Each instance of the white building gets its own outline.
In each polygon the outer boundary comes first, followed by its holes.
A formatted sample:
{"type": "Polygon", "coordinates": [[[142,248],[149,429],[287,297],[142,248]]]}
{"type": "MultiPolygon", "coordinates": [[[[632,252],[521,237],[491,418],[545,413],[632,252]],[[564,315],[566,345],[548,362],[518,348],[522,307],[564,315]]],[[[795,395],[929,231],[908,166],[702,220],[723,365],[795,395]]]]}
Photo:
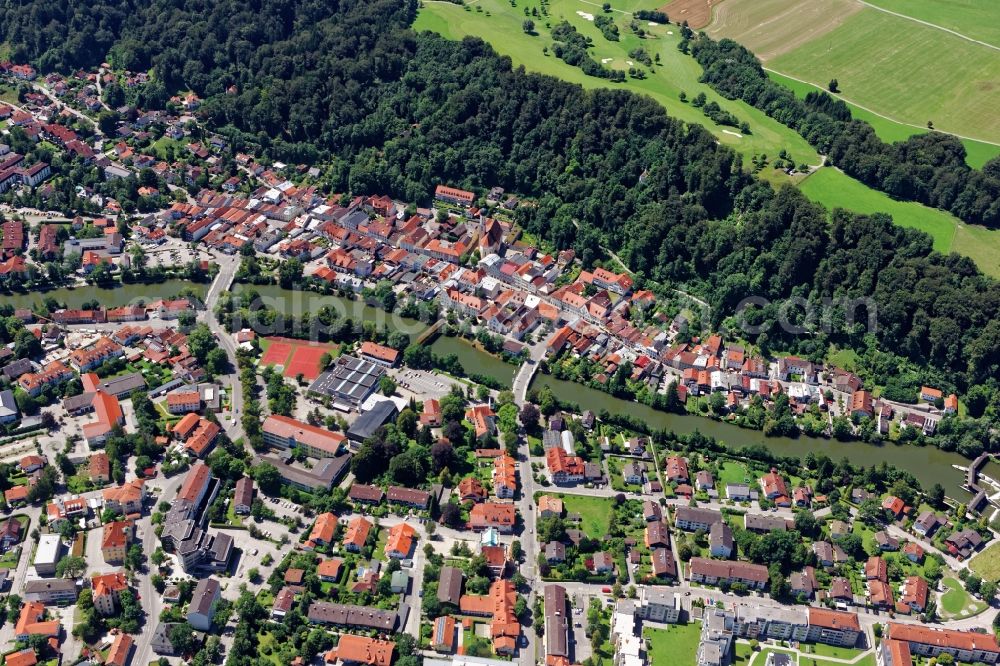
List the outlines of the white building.
{"type": "Polygon", "coordinates": [[[41,576],[55,574],[57,562],[61,559],[62,546],[61,537],[57,534],[44,534],[39,536],[38,546],[35,554],[34,565],[36,572],[41,576]]]}

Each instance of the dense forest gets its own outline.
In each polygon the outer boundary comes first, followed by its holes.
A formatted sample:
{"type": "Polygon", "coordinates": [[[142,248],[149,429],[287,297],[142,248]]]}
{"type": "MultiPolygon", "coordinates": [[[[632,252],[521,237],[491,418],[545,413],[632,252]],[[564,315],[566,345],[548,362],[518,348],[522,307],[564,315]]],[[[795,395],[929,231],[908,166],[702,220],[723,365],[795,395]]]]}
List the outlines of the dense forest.
{"type": "Polygon", "coordinates": [[[904,141],[889,144],[879,139],[870,124],[852,118],[848,105],[824,92],[814,91],[801,100],[790,90],[770,79],[753,53],[732,40],[714,41],[702,32],[691,43],[691,53],[704,69],[702,79],[727,98],[743,100],[797,131],[831,162],[853,177],[898,199],[911,200],[949,211],[965,222],[1000,227],[1000,157],[991,159],[980,172],[967,166],[965,149],[960,140],[952,135],[936,132],[915,135],[904,141]]]}
{"type": "MultiPolygon", "coordinates": [[[[965,258],[934,253],[927,235],[893,225],[889,217],[827,212],[790,187],[777,191],[750,176],[737,153],[719,145],[705,129],[669,118],[653,100],[623,91],[591,90],[514,68],[479,39],[450,42],[430,33],[413,34],[414,2],[293,0],[151,0],[140,2],[121,24],[84,22],[76,14],[103,12],[96,0],[80,0],[60,20],[45,13],[43,0],[0,6],[1,37],[39,65],[73,67],[98,63],[103,56],[90,50],[67,52],[61,27],[76,25],[110,31],[118,25],[109,56],[116,67],[154,70],[156,82],[172,91],[193,89],[207,100],[201,111],[207,123],[231,137],[235,149],[252,143],[273,157],[320,164],[329,186],[336,191],[379,192],[426,203],[436,183],[445,182],[478,190],[495,185],[535,198],[538,205],[519,208],[520,222],[558,247],[574,247],[586,264],[601,258],[603,246],[621,254],[642,278],[681,284],[711,301],[716,325],[723,323],[744,296],[774,300],[795,297],[818,304],[824,299],[874,297],[879,326],[847,325],[845,309],[833,307],[831,330],[793,336],[773,326],[756,339],[766,348],[787,349],[821,358],[830,342],[853,346],[887,378],[917,367],[922,380],[964,390],[975,384],[994,384],[1000,373],[1000,287],[965,258]]],[[[884,158],[900,164],[931,164],[917,170],[923,182],[940,182],[949,163],[955,179],[961,148],[946,149],[948,138],[932,135],[906,142],[903,155],[884,158]]],[[[994,215],[998,199],[981,192],[965,219],[994,215]]],[[[754,323],[777,321],[781,311],[773,304],[750,313],[754,323]]],[[[846,133],[828,150],[838,163],[848,154],[846,133]]],[[[966,169],[961,183],[988,179],[966,169]]],[[[814,126],[833,122],[811,111],[814,126]]]]}

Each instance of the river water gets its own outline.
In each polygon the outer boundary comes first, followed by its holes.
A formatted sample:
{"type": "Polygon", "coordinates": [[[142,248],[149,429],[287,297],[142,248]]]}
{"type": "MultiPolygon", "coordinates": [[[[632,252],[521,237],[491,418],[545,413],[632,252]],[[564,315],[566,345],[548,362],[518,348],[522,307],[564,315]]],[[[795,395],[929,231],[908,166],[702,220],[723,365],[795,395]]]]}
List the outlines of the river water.
{"type": "MultiPolygon", "coordinates": [[[[845,456],[854,464],[872,466],[884,461],[913,474],[925,488],[941,482],[950,498],[965,499],[970,495],[960,488],[965,475],[953,465],[965,466],[970,462],[955,452],[945,452],[933,446],[896,445],[889,443],[879,446],[858,442],[845,442],[801,436],[797,438],[765,437],[761,431],[743,429],[733,425],[698,416],[669,414],[638,403],[622,400],[592,388],[539,373],[532,382],[533,387],[549,386],[558,397],[595,412],[624,413],[647,422],[651,427],[669,429],[681,434],[698,430],[736,449],[753,444],[762,444],[777,455],[803,457],[810,452],[827,455],[835,461],[845,456]]],[[[429,327],[425,323],[385,312],[358,301],[306,291],[284,289],[276,285],[253,286],[236,284],[234,292],[252,288],[259,293],[264,303],[284,313],[299,316],[305,312],[315,312],[322,306],[332,306],[343,316],[356,320],[373,321],[379,326],[408,333],[414,339],[429,327]]],[[[79,307],[85,302],[95,300],[108,307],[116,307],[140,300],[148,301],[174,295],[184,288],[191,288],[203,296],[208,286],[176,279],[153,285],[132,284],[109,289],[92,286],[0,296],[0,303],[10,303],[19,308],[31,307],[49,295],[70,308],[79,307]]],[[[456,354],[466,372],[492,376],[507,384],[512,381],[516,368],[463,339],[440,336],[430,346],[439,355],[456,354]]],[[[1000,464],[989,462],[983,472],[1000,480],[1000,464]]]]}
{"type": "Polygon", "coordinates": [[[94,300],[107,307],[119,307],[142,300],[146,303],[162,298],[169,298],[176,295],[183,289],[190,289],[203,298],[207,292],[209,285],[177,279],[171,279],[160,283],[150,284],[128,284],[110,288],[88,285],[71,288],[65,287],[47,291],[9,294],[0,294],[0,303],[11,304],[16,308],[31,308],[50,296],[70,309],[80,308],[83,303],[94,300]]]}
{"type": "Polygon", "coordinates": [[[440,357],[455,353],[467,374],[479,374],[488,376],[496,379],[507,385],[511,385],[517,370],[517,366],[512,365],[476,346],[463,338],[457,337],[448,337],[441,335],[431,345],[432,351],[440,357]]]}
{"type": "MultiPolygon", "coordinates": [[[[957,453],[943,451],[934,446],[898,445],[891,443],[878,446],[862,442],[842,442],[835,440],[801,436],[797,438],[765,437],[761,431],[746,429],[700,416],[672,414],[653,409],[643,404],[623,400],[587,386],[538,373],[532,383],[533,388],[549,386],[557,397],[598,413],[603,410],[613,413],[623,413],[642,420],[655,428],[671,430],[678,433],[689,433],[697,430],[718,440],[733,449],[755,444],[761,444],[777,455],[803,457],[808,453],[825,454],[836,462],[845,456],[855,465],[873,466],[883,461],[913,474],[925,489],[936,483],[941,483],[948,496],[959,500],[968,499],[970,495],[961,488],[965,474],[952,465],[967,466],[969,461],[957,453]]],[[[1000,465],[990,462],[984,472],[996,479],[1000,465]]]]}
{"type": "Polygon", "coordinates": [[[238,283],[232,286],[235,293],[250,290],[258,292],[261,303],[284,314],[299,317],[306,313],[315,313],[323,307],[330,307],[342,318],[349,318],[354,321],[373,321],[377,327],[393,331],[401,331],[408,334],[414,339],[428,328],[428,324],[418,320],[387,313],[381,309],[370,306],[360,300],[354,300],[334,295],[327,295],[309,291],[303,291],[283,288],[278,285],[255,285],[238,283]]]}

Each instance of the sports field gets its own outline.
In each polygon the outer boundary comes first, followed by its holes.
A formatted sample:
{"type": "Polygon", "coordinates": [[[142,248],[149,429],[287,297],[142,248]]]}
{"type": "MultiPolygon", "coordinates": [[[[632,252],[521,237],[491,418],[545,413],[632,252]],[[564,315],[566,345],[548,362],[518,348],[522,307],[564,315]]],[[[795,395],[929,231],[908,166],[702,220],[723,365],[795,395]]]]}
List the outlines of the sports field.
{"type": "Polygon", "coordinates": [[[279,365],[284,366],[292,350],[292,345],[287,343],[270,340],[264,353],[261,360],[261,364],[267,366],[279,365]]]}
{"type": "MultiPolygon", "coordinates": [[[[623,88],[648,95],[664,106],[670,115],[708,128],[722,144],[729,145],[749,158],[762,153],[774,157],[783,149],[788,150],[795,162],[816,165],[820,160],[814,149],[798,134],[742,102],[727,100],[699,81],[701,69],[692,58],[679,52],[676,48],[680,38],[676,25],[651,25],[640,21],[647,38],[641,39],[630,31],[631,11],[638,9],[656,9],[663,0],[613,0],[611,4],[620,34],[620,42],[607,41],[591,19],[601,12],[601,3],[581,0],[552,0],[549,4],[549,17],[542,16],[539,0],[515,0],[516,7],[507,0],[481,0],[464,7],[450,2],[425,0],[414,25],[415,30],[431,30],[456,41],[470,35],[487,40],[501,54],[510,57],[515,67],[523,65],[527,70],[551,75],[590,88],[623,88]],[[582,71],[543,51],[554,44],[545,23],[554,26],[564,19],[593,41],[591,57],[609,67],[627,70],[634,61],[629,52],[641,46],[653,57],[659,53],[662,64],[646,70],[647,77],[641,80],[630,78],[622,84],[584,75],[582,71]],[[689,99],[700,93],[751,126],[752,135],[742,136],[734,129],[714,125],[698,108],[678,100],[683,90],[689,99]],[[532,17],[537,35],[525,34],[522,27],[526,10],[537,9],[540,16],[532,17]]],[[[790,182],[790,177],[767,168],[761,175],[773,182],[790,182]]]]}
{"type": "Polygon", "coordinates": [[[263,353],[260,364],[267,366],[281,366],[285,377],[293,378],[301,374],[305,379],[312,380],[316,379],[321,372],[320,359],[325,353],[333,353],[337,345],[311,342],[278,337],[270,337],[261,339],[263,353]]]}
{"type": "MultiPolygon", "coordinates": [[[[937,129],[988,142],[1000,141],[1000,51],[914,20],[869,7],[856,0],[726,0],[715,8],[713,21],[707,30],[714,38],[731,37],[756,52],[770,69],[823,87],[835,77],[844,98],[901,122],[923,126],[931,120],[937,129]]],[[[1000,4],[973,3],[980,14],[992,15],[992,25],[1000,25],[1000,4]]],[[[950,2],[918,2],[927,17],[939,16],[950,2]]],[[[903,4],[898,0],[881,0],[895,6],[903,4]]],[[[972,23],[973,19],[962,19],[961,24],[972,23]]]]}

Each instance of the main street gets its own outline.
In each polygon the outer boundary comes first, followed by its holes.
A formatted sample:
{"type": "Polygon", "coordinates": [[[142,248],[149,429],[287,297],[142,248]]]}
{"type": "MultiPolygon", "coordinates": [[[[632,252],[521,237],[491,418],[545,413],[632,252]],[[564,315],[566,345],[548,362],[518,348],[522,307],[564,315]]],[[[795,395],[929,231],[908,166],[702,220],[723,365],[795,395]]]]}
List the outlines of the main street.
{"type": "MultiPolygon", "coordinates": [[[[524,562],[519,568],[522,574],[531,584],[531,591],[527,598],[529,608],[533,608],[535,599],[541,592],[537,573],[537,562],[538,550],[536,532],[536,514],[534,507],[535,484],[530,462],[530,452],[527,437],[521,437],[518,459],[520,483],[520,496],[516,503],[523,520],[523,529],[520,536],[524,562]]],[[[529,348],[529,360],[522,364],[515,377],[512,387],[516,403],[519,409],[525,405],[528,387],[541,359],[545,357],[545,343],[537,342],[529,348]]],[[[524,630],[523,634],[526,640],[526,645],[522,645],[518,654],[520,666],[533,666],[544,654],[544,646],[533,628],[524,630]]],[[[533,617],[533,623],[544,623],[544,617],[533,617]]]]}
{"type": "Polygon", "coordinates": [[[235,441],[243,437],[244,433],[240,418],[243,410],[243,394],[237,362],[235,341],[216,319],[214,311],[221,295],[230,291],[239,263],[237,258],[219,253],[214,253],[219,270],[205,298],[205,310],[198,315],[198,319],[207,325],[229,358],[232,369],[231,373],[219,379],[230,385],[231,410],[229,419],[222,419],[221,423],[231,441],[235,441]]]}
{"type": "MultiPolygon", "coordinates": [[[[158,544],[150,514],[139,520],[136,527],[142,540],[142,547],[146,562],[147,571],[136,576],[141,606],[145,614],[145,621],[139,633],[135,636],[136,646],[132,664],[148,664],[156,660],[151,644],[152,636],[159,621],[159,617],[163,607],[161,596],[152,585],[152,572],[154,568],[150,559],[158,544]]],[[[160,478],[147,483],[147,491],[156,491],[150,493],[150,511],[155,510],[155,506],[161,501],[171,501],[184,481],[186,474],[178,474],[168,479],[160,478]]]]}

